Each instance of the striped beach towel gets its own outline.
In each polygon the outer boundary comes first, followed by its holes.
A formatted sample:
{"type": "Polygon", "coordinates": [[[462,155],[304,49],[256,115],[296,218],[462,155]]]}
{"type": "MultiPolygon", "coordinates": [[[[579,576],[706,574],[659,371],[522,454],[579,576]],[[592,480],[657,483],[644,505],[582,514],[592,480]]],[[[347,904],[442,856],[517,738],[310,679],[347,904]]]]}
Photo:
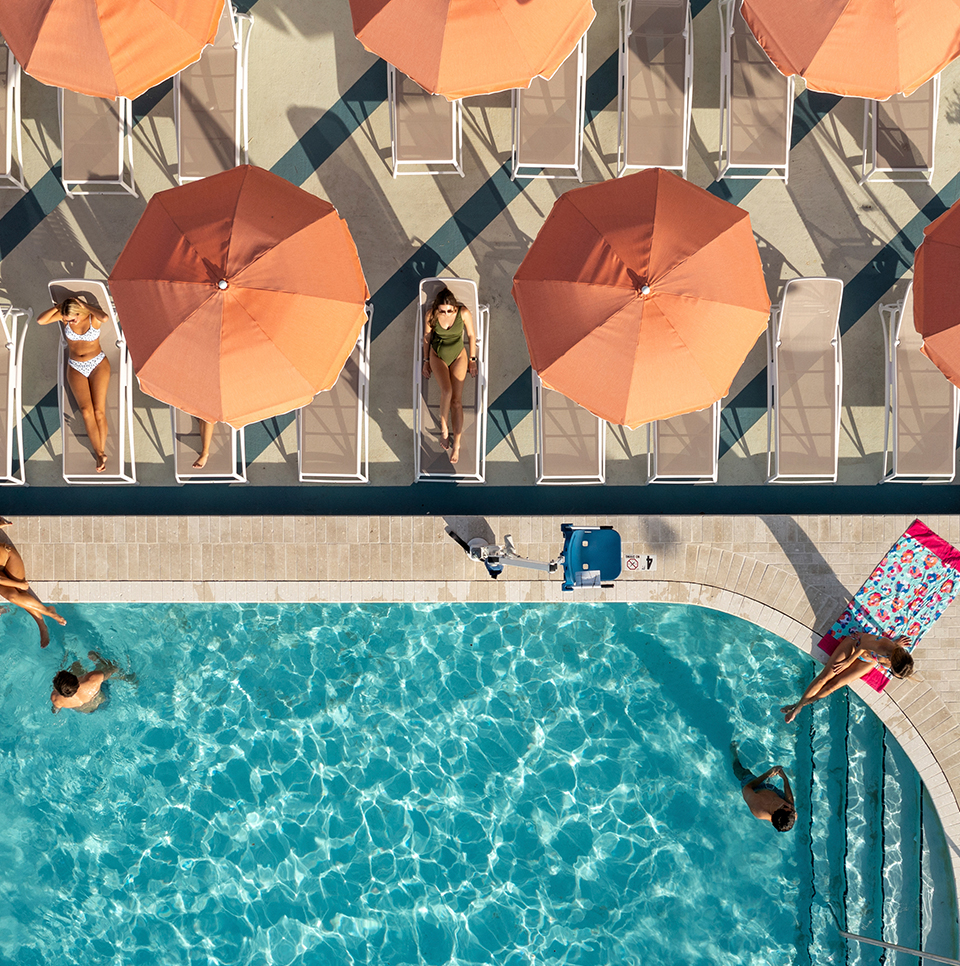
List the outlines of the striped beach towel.
{"type": "MultiPolygon", "coordinates": [[[[928,628],[935,623],[960,590],[960,552],[917,519],[889,550],[818,645],[828,654],[832,654],[841,639],[852,631],[863,631],[895,640],[904,634],[911,639],[910,651],[916,646],[928,628]]],[[[862,680],[880,693],[892,677],[886,668],[875,667],[862,680]]]]}

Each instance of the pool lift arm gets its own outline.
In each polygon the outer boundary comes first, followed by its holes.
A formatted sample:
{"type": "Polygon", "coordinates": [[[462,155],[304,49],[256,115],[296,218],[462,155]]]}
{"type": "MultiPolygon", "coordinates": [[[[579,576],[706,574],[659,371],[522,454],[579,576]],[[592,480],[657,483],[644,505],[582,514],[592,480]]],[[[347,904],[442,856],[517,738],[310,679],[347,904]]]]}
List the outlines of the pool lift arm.
{"type": "Polygon", "coordinates": [[[609,588],[620,575],[622,560],[620,534],[610,526],[576,526],[564,523],[561,527],[563,546],[558,557],[548,562],[534,561],[519,555],[510,534],[505,536],[503,545],[489,544],[481,537],[466,541],[448,527],[446,531],[471,559],[484,564],[491,577],[498,578],[506,565],[553,574],[562,571],[563,591],[586,588],[609,588]]]}

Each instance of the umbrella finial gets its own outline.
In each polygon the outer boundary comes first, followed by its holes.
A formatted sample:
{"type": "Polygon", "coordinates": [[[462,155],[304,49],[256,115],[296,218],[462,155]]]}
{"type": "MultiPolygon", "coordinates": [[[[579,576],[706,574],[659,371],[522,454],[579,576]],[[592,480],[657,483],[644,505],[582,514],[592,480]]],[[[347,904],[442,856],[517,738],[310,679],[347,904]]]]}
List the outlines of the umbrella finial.
{"type": "Polygon", "coordinates": [[[228,281],[225,279],[220,279],[217,283],[217,287],[221,290],[226,290],[228,287],[228,281]]]}
{"type": "Polygon", "coordinates": [[[650,294],[651,290],[648,284],[643,284],[640,289],[641,294],[645,296],[650,294]]]}

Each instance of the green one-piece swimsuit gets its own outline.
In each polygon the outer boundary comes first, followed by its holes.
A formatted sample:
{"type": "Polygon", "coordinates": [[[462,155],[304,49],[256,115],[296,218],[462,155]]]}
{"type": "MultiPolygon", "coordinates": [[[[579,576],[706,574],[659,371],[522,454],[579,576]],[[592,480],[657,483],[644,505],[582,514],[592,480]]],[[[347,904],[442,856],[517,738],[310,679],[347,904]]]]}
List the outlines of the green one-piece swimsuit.
{"type": "Polygon", "coordinates": [[[448,329],[444,329],[438,323],[434,328],[433,336],[431,340],[431,347],[448,368],[456,360],[462,351],[464,346],[463,338],[464,326],[461,310],[459,307],[454,322],[448,329]]]}

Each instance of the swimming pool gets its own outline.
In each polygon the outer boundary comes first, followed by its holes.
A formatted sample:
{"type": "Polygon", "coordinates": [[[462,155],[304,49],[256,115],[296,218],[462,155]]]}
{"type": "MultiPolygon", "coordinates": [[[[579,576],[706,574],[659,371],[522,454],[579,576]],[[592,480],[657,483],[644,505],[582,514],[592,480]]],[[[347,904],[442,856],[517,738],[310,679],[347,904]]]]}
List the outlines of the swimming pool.
{"type": "Polygon", "coordinates": [[[810,897],[821,888],[811,855],[828,853],[835,830],[824,810],[808,774],[816,751],[804,727],[787,727],[775,709],[807,682],[813,665],[802,653],[754,625],[714,611],[679,605],[262,605],[64,607],[69,623],[45,653],[36,648],[33,621],[6,614],[8,637],[19,635],[17,656],[4,671],[0,747],[0,804],[7,819],[7,859],[0,897],[0,961],[19,964],[429,964],[464,963],[691,964],[832,961],[844,946],[815,924],[810,897]],[[71,660],[93,648],[136,671],[139,685],[111,681],[109,703],[92,715],[51,714],[48,696],[63,644],[71,660]],[[729,764],[734,739],[748,768],[783,762],[794,782],[801,818],[793,832],[782,835],[748,815],[729,764]]]}

